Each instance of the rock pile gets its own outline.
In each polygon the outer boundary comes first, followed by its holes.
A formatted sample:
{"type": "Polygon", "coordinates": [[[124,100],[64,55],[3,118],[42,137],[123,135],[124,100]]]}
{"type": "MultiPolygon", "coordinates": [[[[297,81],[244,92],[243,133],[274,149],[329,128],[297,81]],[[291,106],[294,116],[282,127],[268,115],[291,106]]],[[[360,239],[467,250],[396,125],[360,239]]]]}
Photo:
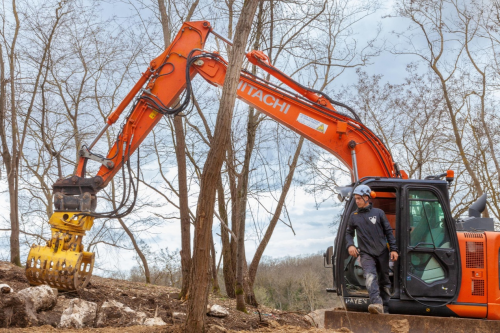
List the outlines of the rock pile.
{"type": "Polygon", "coordinates": [[[25,327],[43,325],[50,325],[61,328],[74,328],[78,329],[88,327],[123,326],[141,325],[150,326],[163,326],[167,324],[159,317],[148,318],[144,312],[135,311],[121,303],[114,300],[104,302],[99,308],[96,302],[90,302],[79,298],[67,299],[63,296],[58,296],[57,290],[45,285],[27,288],[15,293],[9,285],[2,284],[0,288],[0,327],[25,327]]]}
{"type": "Polygon", "coordinates": [[[89,302],[78,298],[76,299],[72,299],[70,300],[67,308],[63,311],[58,328],[77,328],[92,327],[97,314],[97,304],[93,302],[89,302]]]}
{"type": "Polygon", "coordinates": [[[110,326],[111,321],[114,325],[111,326],[124,326],[129,323],[133,325],[143,325],[145,320],[147,319],[147,315],[143,312],[135,311],[119,302],[113,300],[104,302],[97,317],[97,327],[101,327],[110,326]]]}
{"type": "Polygon", "coordinates": [[[16,293],[7,285],[2,285],[1,291],[2,290],[0,302],[0,323],[2,327],[17,326],[25,327],[38,325],[39,321],[37,315],[37,313],[43,310],[48,310],[54,307],[57,301],[57,290],[53,289],[46,285],[24,289],[16,293]],[[5,292],[10,289],[10,291],[6,293],[5,292]]]}

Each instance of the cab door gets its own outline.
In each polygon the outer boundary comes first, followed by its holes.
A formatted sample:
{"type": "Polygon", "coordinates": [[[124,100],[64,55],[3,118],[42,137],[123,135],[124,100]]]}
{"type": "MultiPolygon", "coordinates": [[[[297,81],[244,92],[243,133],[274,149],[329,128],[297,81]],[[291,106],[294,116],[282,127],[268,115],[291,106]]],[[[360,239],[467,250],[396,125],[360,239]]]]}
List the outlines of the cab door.
{"type": "Polygon", "coordinates": [[[433,301],[448,301],[457,297],[459,289],[460,267],[457,237],[454,231],[453,220],[449,211],[445,196],[434,187],[426,187],[406,186],[403,191],[404,195],[403,217],[402,222],[407,233],[401,233],[402,253],[402,269],[401,280],[403,287],[400,297],[404,299],[412,299],[417,298],[433,301]]]}

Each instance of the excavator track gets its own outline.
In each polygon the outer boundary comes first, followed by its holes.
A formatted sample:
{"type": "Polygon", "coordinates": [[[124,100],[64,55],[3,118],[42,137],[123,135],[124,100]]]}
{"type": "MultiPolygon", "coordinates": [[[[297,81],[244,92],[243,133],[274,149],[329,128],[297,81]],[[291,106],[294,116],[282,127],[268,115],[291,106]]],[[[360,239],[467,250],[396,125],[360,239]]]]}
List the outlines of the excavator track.
{"type": "Polygon", "coordinates": [[[55,212],[49,221],[51,226],[52,238],[48,241],[46,246],[37,245],[33,245],[29,253],[26,265],[26,275],[30,284],[35,285],[47,284],[59,290],[69,291],[78,290],[85,287],[89,283],[92,273],[95,257],[94,253],[83,251],[82,239],[85,234],[92,227],[93,221],[93,217],[78,215],[78,212],[55,212]]]}

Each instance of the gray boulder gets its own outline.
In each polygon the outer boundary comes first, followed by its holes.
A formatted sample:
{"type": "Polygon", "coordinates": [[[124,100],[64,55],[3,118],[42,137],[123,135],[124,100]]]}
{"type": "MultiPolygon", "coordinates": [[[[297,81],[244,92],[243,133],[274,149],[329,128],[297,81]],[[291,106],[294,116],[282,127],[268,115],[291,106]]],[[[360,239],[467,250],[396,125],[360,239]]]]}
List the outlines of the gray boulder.
{"type": "Polygon", "coordinates": [[[209,310],[208,315],[216,317],[225,317],[229,315],[229,311],[220,305],[215,304],[210,307],[210,312],[209,310]]]}
{"type": "Polygon", "coordinates": [[[38,311],[50,310],[55,306],[57,302],[57,298],[58,294],[57,289],[54,289],[47,285],[39,285],[41,286],[31,287],[19,291],[18,294],[23,296],[23,297],[31,299],[34,305],[35,311],[40,312],[38,311]]]}
{"type": "Polygon", "coordinates": [[[93,326],[97,311],[97,304],[93,302],[89,302],[81,299],[71,299],[68,304],[68,307],[63,311],[60,322],[58,326],[60,328],[78,328],[91,327],[93,326]]]}

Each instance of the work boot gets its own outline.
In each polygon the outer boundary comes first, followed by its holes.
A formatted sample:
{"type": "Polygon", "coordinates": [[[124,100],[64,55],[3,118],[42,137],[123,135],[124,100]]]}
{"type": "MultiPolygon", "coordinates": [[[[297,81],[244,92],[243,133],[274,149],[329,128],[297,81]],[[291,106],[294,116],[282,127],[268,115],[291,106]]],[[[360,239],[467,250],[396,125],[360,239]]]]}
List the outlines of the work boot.
{"type": "Polygon", "coordinates": [[[383,305],[381,304],[370,304],[368,307],[368,311],[372,314],[383,314],[384,312],[383,305]]]}

